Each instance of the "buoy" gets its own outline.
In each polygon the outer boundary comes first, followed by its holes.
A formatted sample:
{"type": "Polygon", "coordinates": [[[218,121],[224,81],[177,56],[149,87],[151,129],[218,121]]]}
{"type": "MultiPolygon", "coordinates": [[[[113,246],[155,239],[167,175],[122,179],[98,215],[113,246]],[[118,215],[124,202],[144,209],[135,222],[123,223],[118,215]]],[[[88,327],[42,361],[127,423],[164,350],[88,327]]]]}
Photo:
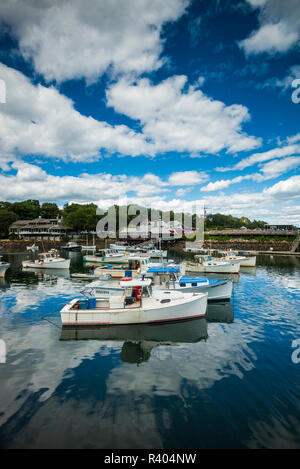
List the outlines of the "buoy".
{"type": "Polygon", "coordinates": [[[130,277],[123,277],[125,278],[121,278],[120,281],[129,281],[133,279],[130,277]]]}

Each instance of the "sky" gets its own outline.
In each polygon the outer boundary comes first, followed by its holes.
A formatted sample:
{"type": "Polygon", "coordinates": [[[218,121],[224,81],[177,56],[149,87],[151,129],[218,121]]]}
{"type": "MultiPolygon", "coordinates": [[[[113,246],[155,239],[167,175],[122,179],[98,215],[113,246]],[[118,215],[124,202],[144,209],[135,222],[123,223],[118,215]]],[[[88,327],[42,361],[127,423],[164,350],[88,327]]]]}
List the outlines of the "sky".
{"type": "Polygon", "coordinates": [[[13,201],[31,199],[56,203],[61,206],[68,202],[84,203],[93,202],[105,209],[114,204],[134,203],[163,210],[193,211],[196,206],[205,206],[208,213],[222,213],[275,223],[300,225],[300,0],[149,0],[0,0],[0,200],[13,201]]]}

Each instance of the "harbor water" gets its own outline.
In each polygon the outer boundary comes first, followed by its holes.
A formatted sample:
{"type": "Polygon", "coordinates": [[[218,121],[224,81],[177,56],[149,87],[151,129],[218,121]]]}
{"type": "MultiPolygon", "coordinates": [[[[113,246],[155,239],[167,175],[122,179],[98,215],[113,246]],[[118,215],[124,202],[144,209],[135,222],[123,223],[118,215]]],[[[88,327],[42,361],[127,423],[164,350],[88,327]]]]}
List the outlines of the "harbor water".
{"type": "MultiPolygon", "coordinates": [[[[256,268],[243,269],[234,279],[232,301],[209,304],[206,317],[191,321],[168,324],[75,329],[62,329],[59,312],[65,303],[77,296],[86,284],[83,280],[71,279],[69,272],[22,271],[21,262],[27,254],[4,254],[4,260],[11,262],[11,268],[0,282],[0,338],[2,349],[0,368],[0,448],[151,448],[300,448],[300,259],[289,257],[258,257],[256,268]]],[[[71,271],[79,271],[82,267],[81,253],[69,253],[72,257],[71,271]]]]}

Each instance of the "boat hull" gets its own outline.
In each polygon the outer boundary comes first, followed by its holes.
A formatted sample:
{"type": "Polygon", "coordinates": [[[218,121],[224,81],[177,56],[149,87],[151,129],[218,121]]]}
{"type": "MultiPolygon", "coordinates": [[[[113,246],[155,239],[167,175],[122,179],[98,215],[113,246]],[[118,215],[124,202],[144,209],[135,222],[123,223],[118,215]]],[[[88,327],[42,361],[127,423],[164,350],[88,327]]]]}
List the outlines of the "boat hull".
{"type": "Polygon", "coordinates": [[[22,264],[23,268],[28,268],[49,269],[69,269],[70,265],[70,259],[60,259],[62,260],[58,260],[40,261],[23,261],[22,264]]]}
{"type": "Polygon", "coordinates": [[[77,300],[73,300],[64,307],[61,312],[61,321],[64,326],[68,325],[72,326],[77,325],[103,325],[126,324],[141,324],[176,321],[200,317],[206,315],[207,303],[207,294],[199,295],[197,293],[183,303],[179,300],[170,302],[170,306],[165,304],[158,303],[158,307],[148,306],[146,301],[141,307],[129,308],[103,309],[77,310],[71,309],[77,300]]]}

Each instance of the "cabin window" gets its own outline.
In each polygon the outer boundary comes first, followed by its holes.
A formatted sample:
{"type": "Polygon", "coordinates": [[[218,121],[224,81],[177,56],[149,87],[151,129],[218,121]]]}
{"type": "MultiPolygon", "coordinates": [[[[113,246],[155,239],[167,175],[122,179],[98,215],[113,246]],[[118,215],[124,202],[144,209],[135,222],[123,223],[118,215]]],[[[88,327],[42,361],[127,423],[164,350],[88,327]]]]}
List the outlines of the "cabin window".
{"type": "Polygon", "coordinates": [[[195,287],[196,285],[197,287],[197,283],[192,283],[191,286],[195,287]]]}
{"type": "Polygon", "coordinates": [[[162,303],[167,303],[172,301],[168,298],[167,299],[163,299],[159,302],[162,303]]]}
{"type": "Polygon", "coordinates": [[[185,283],[181,283],[180,286],[181,287],[185,287],[187,285],[185,283]]]}

